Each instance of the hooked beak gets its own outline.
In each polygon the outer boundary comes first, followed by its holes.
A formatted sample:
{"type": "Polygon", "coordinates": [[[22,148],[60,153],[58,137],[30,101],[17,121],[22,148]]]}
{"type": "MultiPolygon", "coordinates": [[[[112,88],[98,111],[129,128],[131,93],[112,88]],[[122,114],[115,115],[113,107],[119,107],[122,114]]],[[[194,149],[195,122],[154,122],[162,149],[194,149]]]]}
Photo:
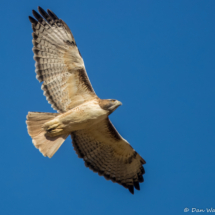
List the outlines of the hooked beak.
{"type": "Polygon", "coordinates": [[[117,101],[117,106],[121,106],[123,104],[119,101],[117,101]]]}

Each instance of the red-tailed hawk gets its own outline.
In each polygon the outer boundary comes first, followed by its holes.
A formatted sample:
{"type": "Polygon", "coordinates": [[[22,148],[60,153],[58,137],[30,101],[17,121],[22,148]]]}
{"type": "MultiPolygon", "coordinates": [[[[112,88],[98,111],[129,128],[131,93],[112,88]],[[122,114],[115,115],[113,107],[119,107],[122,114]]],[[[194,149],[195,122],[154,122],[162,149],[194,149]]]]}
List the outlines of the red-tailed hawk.
{"type": "Polygon", "coordinates": [[[128,189],[133,195],[134,191],[134,187],[139,190],[139,182],[143,182],[144,169],[142,165],[146,162],[130,145],[125,139],[123,139],[112,124],[108,117],[122,102],[112,99],[100,99],[95,93],[87,75],[84,63],[73,36],[68,26],[49,9],[45,12],[41,7],[37,7],[40,14],[33,10],[33,14],[35,18],[29,17],[30,22],[32,23],[33,34],[33,48],[37,78],[39,82],[43,82],[42,89],[46,98],[51,105],[59,113],[51,113],[29,112],[27,116],[27,127],[29,135],[32,137],[33,144],[38,148],[43,155],[51,158],[70,134],[71,136],[74,148],[79,157],[85,161],[85,165],[94,171],[108,179],[118,183],[128,189]]]}

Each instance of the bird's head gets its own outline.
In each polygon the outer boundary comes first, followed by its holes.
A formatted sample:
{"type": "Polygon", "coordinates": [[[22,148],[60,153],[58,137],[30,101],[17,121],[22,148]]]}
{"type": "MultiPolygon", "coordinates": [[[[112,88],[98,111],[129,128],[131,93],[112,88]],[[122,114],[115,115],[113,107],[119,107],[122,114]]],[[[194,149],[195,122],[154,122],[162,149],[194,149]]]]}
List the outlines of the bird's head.
{"type": "Polygon", "coordinates": [[[109,112],[110,115],[113,111],[117,110],[115,109],[121,105],[123,104],[119,101],[114,99],[100,99],[99,104],[102,109],[110,111],[109,112]]]}

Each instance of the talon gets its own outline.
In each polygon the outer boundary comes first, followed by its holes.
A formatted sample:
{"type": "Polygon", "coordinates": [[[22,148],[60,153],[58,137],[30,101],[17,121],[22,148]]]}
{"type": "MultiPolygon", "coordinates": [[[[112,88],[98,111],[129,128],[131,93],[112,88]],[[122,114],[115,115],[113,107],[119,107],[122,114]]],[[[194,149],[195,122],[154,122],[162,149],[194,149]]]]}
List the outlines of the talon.
{"type": "Polygon", "coordinates": [[[58,136],[62,133],[63,129],[55,129],[51,130],[48,130],[46,134],[46,135],[51,137],[58,136]]]}
{"type": "Polygon", "coordinates": [[[60,125],[59,122],[54,122],[54,123],[51,121],[46,123],[43,125],[43,127],[46,131],[50,132],[50,131],[55,129],[60,125]]]}
{"type": "Polygon", "coordinates": [[[48,130],[48,133],[58,133],[64,130],[62,129],[54,129],[52,130],[48,130]]]}

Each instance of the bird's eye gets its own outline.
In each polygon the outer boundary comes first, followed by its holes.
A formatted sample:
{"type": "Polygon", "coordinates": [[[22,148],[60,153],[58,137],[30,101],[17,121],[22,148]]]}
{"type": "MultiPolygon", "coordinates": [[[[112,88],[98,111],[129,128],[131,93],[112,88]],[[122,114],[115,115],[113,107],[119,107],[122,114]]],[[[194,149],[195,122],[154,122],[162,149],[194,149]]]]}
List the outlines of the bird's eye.
{"type": "Polygon", "coordinates": [[[115,102],[115,100],[113,99],[110,101],[115,102]]]}

